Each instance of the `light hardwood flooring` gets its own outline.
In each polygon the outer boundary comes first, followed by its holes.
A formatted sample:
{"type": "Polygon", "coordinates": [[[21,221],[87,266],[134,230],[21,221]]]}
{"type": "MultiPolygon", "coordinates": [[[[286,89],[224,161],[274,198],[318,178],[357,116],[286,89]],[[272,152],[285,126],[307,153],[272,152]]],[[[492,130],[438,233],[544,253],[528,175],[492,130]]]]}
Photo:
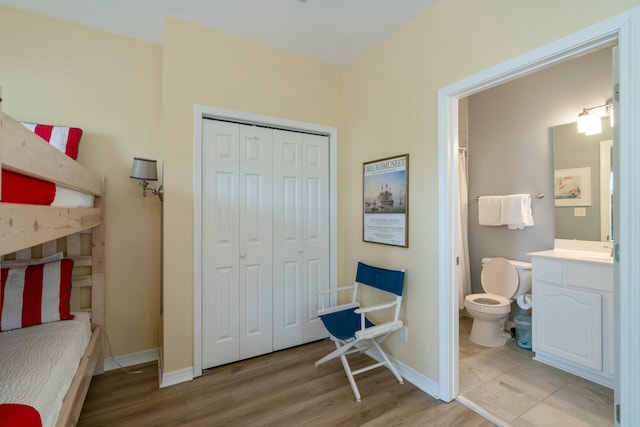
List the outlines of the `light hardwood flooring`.
{"type": "Polygon", "coordinates": [[[460,400],[482,412],[501,425],[517,427],[576,427],[613,426],[613,390],[583,379],[533,360],[533,352],[518,348],[514,340],[499,348],[488,348],[476,345],[469,340],[472,319],[463,316],[460,320],[459,353],[460,400]]]}
{"type": "MultiPolygon", "coordinates": [[[[93,378],[80,418],[79,426],[362,426],[443,426],[488,427],[495,425],[457,401],[446,403],[433,398],[409,383],[399,384],[387,369],[381,368],[356,376],[363,402],[356,403],[339,359],[330,361],[315,369],[314,362],[335,348],[330,341],[325,340],[216,368],[189,382],[158,389],[157,365],[153,362],[136,368],[144,372],[137,374],[127,374],[121,371],[113,371],[93,378]]],[[[371,360],[363,355],[351,355],[350,359],[354,367],[371,360]]]]}

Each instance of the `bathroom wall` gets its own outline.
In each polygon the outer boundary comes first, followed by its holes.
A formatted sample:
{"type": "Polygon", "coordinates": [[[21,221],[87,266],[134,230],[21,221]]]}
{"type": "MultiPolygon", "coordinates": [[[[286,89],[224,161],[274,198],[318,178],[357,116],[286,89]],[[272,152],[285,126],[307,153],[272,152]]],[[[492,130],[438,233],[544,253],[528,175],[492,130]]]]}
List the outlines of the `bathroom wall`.
{"type": "Polygon", "coordinates": [[[469,231],[469,246],[473,292],[483,292],[480,281],[481,259],[488,256],[499,256],[512,259],[529,261],[528,252],[552,248],[555,234],[555,219],[553,191],[553,150],[552,127],[575,121],[582,108],[603,104],[612,95],[611,66],[611,48],[606,48],[470,96],[468,103],[469,231]],[[478,204],[474,198],[483,195],[503,195],[515,193],[545,194],[543,199],[532,198],[534,226],[519,230],[510,230],[505,226],[480,226],[478,222],[478,204]]]}

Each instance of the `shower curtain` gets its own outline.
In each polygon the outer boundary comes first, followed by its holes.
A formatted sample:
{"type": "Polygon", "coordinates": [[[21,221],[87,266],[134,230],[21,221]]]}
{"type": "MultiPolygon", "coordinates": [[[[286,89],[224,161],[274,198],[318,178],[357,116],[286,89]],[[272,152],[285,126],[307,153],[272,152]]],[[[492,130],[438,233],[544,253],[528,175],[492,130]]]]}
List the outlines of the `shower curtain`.
{"type": "Polygon", "coordinates": [[[457,272],[458,306],[459,310],[464,310],[464,298],[471,293],[470,269],[469,262],[468,239],[468,199],[467,176],[467,150],[460,148],[458,155],[458,195],[459,203],[457,227],[457,272]]]}

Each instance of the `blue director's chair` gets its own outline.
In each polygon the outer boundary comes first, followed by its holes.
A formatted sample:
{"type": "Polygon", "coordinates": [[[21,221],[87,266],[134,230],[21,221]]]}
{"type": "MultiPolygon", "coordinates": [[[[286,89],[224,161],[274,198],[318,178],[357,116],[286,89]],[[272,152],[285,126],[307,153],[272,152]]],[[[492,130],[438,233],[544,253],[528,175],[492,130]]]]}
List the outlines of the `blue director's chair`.
{"type": "Polygon", "coordinates": [[[404,270],[391,270],[370,266],[359,261],[354,285],[324,290],[318,293],[323,294],[348,290],[353,290],[352,299],[350,303],[340,305],[324,309],[324,298],[320,298],[321,306],[318,315],[335,343],[336,349],[315,363],[316,367],[329,360],[339,357],[343,365],[353,391],[356,401],[360,403],[361,397],[353,376],[385,365],[394,375],[402,385],[403,380],[379,344],[392,333],[402,328],[403,324],[399,317],[404,279],[404,270]],[[361,307],[357,299],[359,287],[365,285],[395,296],[393,301],[368,307],[361,307]],[[377,360],[375,364],[353,371],[350,367],[346,356],[356,352],[362,353],[372,350],[368,355],[377,360]],[[392,320],[375,324],[367,318],[367,314],[382,310],[393,311],[392,320]]]}

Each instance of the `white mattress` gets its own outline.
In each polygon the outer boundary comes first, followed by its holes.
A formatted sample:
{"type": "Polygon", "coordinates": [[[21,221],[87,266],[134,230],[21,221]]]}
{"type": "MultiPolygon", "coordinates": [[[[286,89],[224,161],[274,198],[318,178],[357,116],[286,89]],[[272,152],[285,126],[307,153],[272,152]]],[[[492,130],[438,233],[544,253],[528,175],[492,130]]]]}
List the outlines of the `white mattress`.
{"type": "Polygon", "coordinates": [[[91,335],[90,317],[88,313],[75,313],[75,320],[61,321],[0,333],[0,403],[20,403],[30,405],[40,413],[44,427],[55,425],[63,401],[78,367],[81,358],[89,342],[91,335]]]}
{"type": "Polygon", "coordinates": [[[89,208],[93,207],[94,197],[92,194],[84,193],[79,191],[56,185],[56,192],[51,206],[62,207],[80,207],[89,208]]]}

